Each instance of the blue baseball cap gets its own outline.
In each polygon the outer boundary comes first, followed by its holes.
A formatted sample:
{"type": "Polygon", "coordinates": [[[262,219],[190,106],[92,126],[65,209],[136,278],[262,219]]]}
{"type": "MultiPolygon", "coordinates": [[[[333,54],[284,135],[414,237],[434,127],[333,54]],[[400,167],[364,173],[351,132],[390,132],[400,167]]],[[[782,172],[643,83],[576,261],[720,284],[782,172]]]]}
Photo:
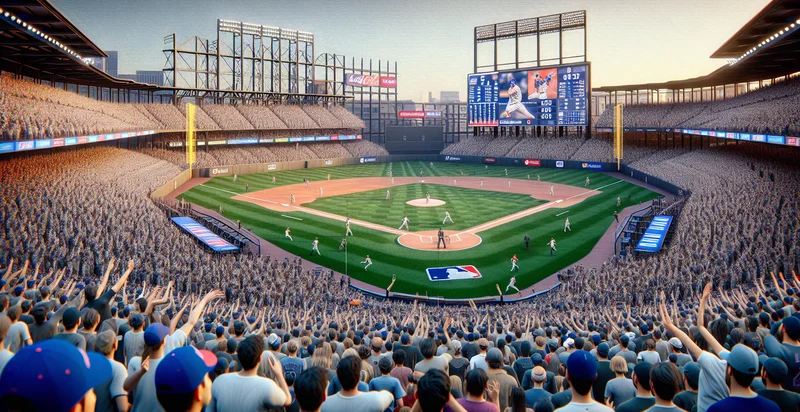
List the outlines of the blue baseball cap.
{"type": "Polygon", "coordinates": [[[742,344],[736,344],[730,352],[721,352],[720,357],[724,360],[735,370],[744,374],[753,375],[758,375],[760,366],[758,355],[750,348],[742,344]]]}
{"type": "Polygon", "coordinates": [[[588,351],[578,350],[569,355],[567,362],[567,372],[569,376],[574,379],[585,380],[593,380],[597,375],[597,360],[588,351]]]}
{"type": "Polygon", "coordinates": [[[145,331],[143,336],[144,340],[147,345],[152,346],[159,344],[161,342],[169,335],[170,329],[166,326],[160,323],[154,323],[149,326],[145,331]]]}
{"type": "Polygon", "coordinates": [[[217,364],[217,357],[209,351],[201,350],[189,346],[175,349],[165,356],[163,360],[159,363],[155,373],[155,385],[157,394],[174,395],[186,394],[195,390],[203,381],[206,375],[214,370],[217,364]]]}
{"type": "Polygon", "coordinates": [[[516,84],[516,80],[513,78],[511,79],[510,79],[509,83],[513,85],[514,84],[516,84]]]}
{"type": "Polygon", "coordinates": [[[111,379],[112,371],[110,362],[98,352],[85,352],[64,340],[50,339],[22,348],[7,364],[0,379],[0,403],[3,409],[11,409],[61,411],[69,410],[85,397],[89,390],[111,379]]]}

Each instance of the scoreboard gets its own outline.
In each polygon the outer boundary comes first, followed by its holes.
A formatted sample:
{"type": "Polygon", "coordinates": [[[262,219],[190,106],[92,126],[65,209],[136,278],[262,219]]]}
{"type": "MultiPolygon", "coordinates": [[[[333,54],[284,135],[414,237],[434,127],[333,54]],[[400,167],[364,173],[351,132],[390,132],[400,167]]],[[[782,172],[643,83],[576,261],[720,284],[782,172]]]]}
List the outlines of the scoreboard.
{"type": "Polygon", "coordinates": [[[588,64],[570,65],[501,72],[472,74],[468,75],[468,104],[469,126],[588,126],[588,73],[588,64]]]}

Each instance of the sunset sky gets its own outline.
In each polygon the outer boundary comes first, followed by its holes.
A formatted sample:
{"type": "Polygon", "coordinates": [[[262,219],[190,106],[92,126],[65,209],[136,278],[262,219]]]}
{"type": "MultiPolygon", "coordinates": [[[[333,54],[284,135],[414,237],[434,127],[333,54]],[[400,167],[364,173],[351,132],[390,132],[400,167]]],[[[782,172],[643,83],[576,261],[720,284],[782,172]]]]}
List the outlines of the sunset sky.
{"type": "MultiPolygon", "coordinates": [[[[659,0],[461,1],[347,1],[329,0],[263,1],[71,0],[50,1],[103,49],[119,51],[119,73],[163,69],[165,60],[162,51],[164,37],[175,32],[180,43],[194,35],[215,38],[217,18],[314,32],[316,53],[324,52],[398,62],[398,89],[400,98],[426,102],[429,90],[437,97],[441,90],[460,91],[462,101],[466,98],[466,75],[473,71],[473,34],[474,26],[577,10],[586,10],[588,21],[588,58],[592,63],[592,87],[681,79],[707,74],[726,62],[708,58],[717,48],[770,1],[764,0],[659,0]]],[[[513,57],[513,47],[498,49],[502,60],[513,57]]],[[[482,47],[478,53],[484,65],[491,49],[482,47]]]]}

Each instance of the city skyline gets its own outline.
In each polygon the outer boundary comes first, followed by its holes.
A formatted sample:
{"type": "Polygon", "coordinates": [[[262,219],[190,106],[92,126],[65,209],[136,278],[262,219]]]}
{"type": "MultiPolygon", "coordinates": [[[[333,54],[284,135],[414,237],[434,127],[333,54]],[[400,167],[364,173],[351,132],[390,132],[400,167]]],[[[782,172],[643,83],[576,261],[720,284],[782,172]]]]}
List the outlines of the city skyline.
{"type": "MultiPolygon", "coordinates": [[[[228,19],[311,32],[315,34],[315,52],[343,54],[348,58],[398,61],[398,99],[426,101],[428,92],[457,91],[466,96],[466,75],[473,71],[473,31],[475,26],[576,10],[587,10],[588,60],[592,62],[592,87],[684,79],[705,75],[726,63],[708,57],[770,1],[766,0],[711,0],[700,3],[687,0],[675,0],[668,3],[649,0],[628,0],[529,2],[523,9],[517,2],[501,1],[490,3],[471,1],[462,2],[444,1],[430,4],[388,1],[357,8],[352,2],[328,1],[320,4],[309,1],[291,3],[243,1],[221,3],[206,0],[165,2],[139,0],[134,7],[97,0],[50,0],[58,9],[104,51],[119,51],[119,73],[133,73],[137,70],[161,70],[165,61],[162,51],[164,37],[176,32],[179,44],[194,35],[215,39],[216,19],[228,19]]],[[[508,61],[513,55],[513,48],[501,46],[498,51],[500,61],[508,61]]],[[[480,47],[479,54],[482,64],[486,62],[487,49],[480,47]]]]}

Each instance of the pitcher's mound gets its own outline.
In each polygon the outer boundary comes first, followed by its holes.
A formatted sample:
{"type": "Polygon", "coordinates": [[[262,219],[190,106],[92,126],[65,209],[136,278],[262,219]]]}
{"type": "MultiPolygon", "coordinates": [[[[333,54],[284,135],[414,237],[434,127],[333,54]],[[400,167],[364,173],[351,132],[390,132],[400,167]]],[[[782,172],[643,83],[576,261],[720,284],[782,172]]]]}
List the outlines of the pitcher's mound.
{"type": "Polygon", "coordinates": [[[433,207],[440,206],[446,204],[446,202],[441,200],[435,199],[430,199],[430,201],[426,201],[423,197],[422,199],[418,199],[410,200],[405,203],[412,206],[423,207],[433,207]]]}

